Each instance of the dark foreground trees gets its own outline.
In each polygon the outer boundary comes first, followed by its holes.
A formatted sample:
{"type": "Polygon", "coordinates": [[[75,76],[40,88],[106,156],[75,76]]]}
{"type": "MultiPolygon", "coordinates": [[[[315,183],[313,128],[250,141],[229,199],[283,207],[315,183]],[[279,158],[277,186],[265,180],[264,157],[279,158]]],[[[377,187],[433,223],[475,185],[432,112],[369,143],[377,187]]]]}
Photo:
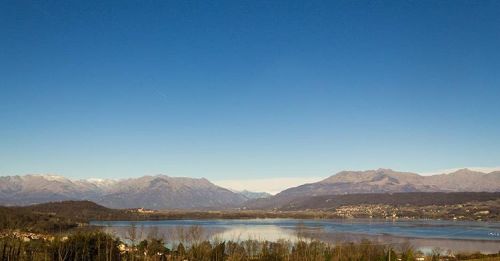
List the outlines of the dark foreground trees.
{"type": "MultiPolygon", "coordinates": [[[[98,231],[88,231],[86,232],[78,232],[67,237],[56,237],[33,239],[3,235],[0,239],[0,260],[89,260],[105,261],[118,260],[145,261],[168,260],[181,261],[185,260],[214,261],[260,260],[265,261],[291,261],[342,260],[362,261],[367,260],[379,261],[392,260],[416,260],[418,254],[409,246],[396,249],[386,245],[377,244],[367,240],[357,243],[346,243],[334,245],[314,240],[292,242],[285,240],[279,240],[275,242],[251,240],[239,241],[207,241],[187,242],[171,245],[171,249],[167,248],[165,243],[160,239],[151,238],[140,242],[136,245],[128,246],[116,238],[106,233],[98,231]]],[[[459,259],[448,258],[447,260],[466,260],[468,256],[461,255],[459,259]]],[[[475,254],[473,258],[481,258],[485,255],[475,254]]],[[[433,260],[430,255],[425,260],[433,260]]]]}
{"type": "Polygon", "coordinates": [[[120,243],[120,241],[103,232],[97,231],[76,233],[68,237],[55,237],[32,239],[27,236],[18,237],[8,236],[0,239],[0,250],[1,260],[93,260],[103,261],[112,260],[120,260],[121,255],[118,247],[120,243]]]}

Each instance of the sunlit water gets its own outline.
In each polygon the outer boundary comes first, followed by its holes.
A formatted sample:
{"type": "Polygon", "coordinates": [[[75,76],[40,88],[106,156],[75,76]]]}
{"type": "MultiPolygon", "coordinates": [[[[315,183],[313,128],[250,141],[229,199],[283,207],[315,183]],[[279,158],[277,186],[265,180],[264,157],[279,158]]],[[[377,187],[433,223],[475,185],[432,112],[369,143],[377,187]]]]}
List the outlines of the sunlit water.
{"type": "Polygon", "coordinates": [[[428,220],[412,221],[394,221],[363,219],[333,220],[316,220],[310,219],[306,220],[286,219],[238,219],[234,220],[173,220],[151,221],[93,221],[90,225],[101,226],[108,232],[115,234],[121,238],[126,239],[131,231],[130,227],[134,224],[139,238],[145,238],[152,233],[157,237],[161,237],[170,242],[177,242],[182,235],[187,233],[188,228],[196,225],[202,227],[201,239],[238,240],[253,239],[275,241],[279,239],[284,239],[294,241],[298,238],[315,239],[333,243],[350,241],[355,242],[365,239],[375,241],[380,244],[388,244],[396,248],[401,245],[408,242],[417,249],[427,253],[436,247],[457,252],[471,252],[480,251],[484,253],[495,253],[500,251],[500,222],[469,222],[428,220]]]}

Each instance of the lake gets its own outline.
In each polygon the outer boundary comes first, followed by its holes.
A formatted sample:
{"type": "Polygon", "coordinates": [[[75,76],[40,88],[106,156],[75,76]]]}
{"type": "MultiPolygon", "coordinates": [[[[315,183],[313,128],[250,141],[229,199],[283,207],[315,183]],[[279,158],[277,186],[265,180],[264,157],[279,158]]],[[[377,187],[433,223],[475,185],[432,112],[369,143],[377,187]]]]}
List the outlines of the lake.
{"type": "Polygon", "coordinates": [[[391,245],[395,248],[402,244],[409,243],[417,249],[427,253],[436,247],[457,252],[471,252],[480,251],[484,253],[495,253],[500,251],[500,222],[493,222],[422,220],[383,220],[363,219],[327,220],[307,219],[303,220],[293,219],[249,219],[211,220],[172,220],[150,221],[93,221],[90,225],[101,226],[107,232],[113,233],[124,240],[130,232],[133,224],[138,238],[144,238],[152,234],[163,238],[168,242],[176,242],[184,237],[191,226],[198,226],[202,228],[198,233],[202,239],[240,240],[253,239],[275,241],[279,239],[296,240],[297,238],[316,239],[332,243],[350,241],[357,242],[363,239],[368,239],[383,244],[391,245]]]}

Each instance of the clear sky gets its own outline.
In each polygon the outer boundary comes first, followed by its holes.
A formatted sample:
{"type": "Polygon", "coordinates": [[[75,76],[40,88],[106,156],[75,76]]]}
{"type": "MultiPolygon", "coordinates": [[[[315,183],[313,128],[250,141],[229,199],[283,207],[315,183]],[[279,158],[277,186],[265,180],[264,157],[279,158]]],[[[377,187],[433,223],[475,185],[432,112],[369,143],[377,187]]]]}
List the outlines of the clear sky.
{"type": "Polygon", "coordinates": [[[39,1],[7,0],[0,3],[0,175],[18,175],[30,173],[53,173],[75,178],[97,177],[118,178],[162,173],[174,176],[205,177],[211,180],[327,176],[342,169],[371,169],[381,167],[420,172],[469,166],[500,166],[500,1],[161,1],[39,1]]]}

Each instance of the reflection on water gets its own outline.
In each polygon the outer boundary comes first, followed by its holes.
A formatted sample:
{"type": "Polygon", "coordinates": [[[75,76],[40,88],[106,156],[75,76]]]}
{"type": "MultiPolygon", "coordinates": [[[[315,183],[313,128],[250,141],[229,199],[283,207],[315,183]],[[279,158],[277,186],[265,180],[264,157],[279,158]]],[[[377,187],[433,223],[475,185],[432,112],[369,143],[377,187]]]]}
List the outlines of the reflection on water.
{"type": "Polygon", "coordinates": [[[195,225],[203,228],[203,233],[196,236],[202,240],[208,239],[231,240],[235,241],[251,239],[275,241],[279,239],[284,239],[293,241],[299,239],[317,239],[331,243],[351,241],[357,242],[363,239],[367,239],[384,244],[389,244],[396,248],[400,245],[408,242],[416,248],[426,253],[436,247],[448,250],[464,252],[480,251],[486,253],[495,253],[500,251],[500,223],[496,222],[419,221],[394,221],[359,219],[343,220],[306,220],[284,219],[251,219],[249,220],[173,220],[132,222],[126,221],[101,221],[91,222],[92,225],[103,226],[106,231],[115,234],[121,238],[126,239],[131,225],[135,224],[138,238],[145,238],[152,234],[157,237],[162,237],[168,242],[176,242],[185,240],[189,235],[189,227],[195,225]]]}
{"type": "Polygon", "coordinates": [[[296,238],[296,234],[294,230],[281,228],[277,226],[236,226],[234,227],[227,228],[212,235],[212,237],[216,238],[220,238],[226,240],[239,241],[249,239],[261,240],[276,241],[280,239],[288,239],[293,240],[296,238]]]}

